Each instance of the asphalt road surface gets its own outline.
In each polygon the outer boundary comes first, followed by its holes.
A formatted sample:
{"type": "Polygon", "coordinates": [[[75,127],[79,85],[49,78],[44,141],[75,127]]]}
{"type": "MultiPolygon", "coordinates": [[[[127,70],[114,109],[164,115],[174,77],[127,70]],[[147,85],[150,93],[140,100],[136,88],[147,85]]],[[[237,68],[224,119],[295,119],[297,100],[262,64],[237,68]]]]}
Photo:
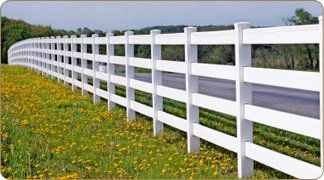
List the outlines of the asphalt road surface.
{"type": "MultiPolygon", "coordinates": [[[[283,88],[278,87],[253,84],[252,87],[252,104],[255,105],[272,109],[296,114],[310,117],[319,119],[319,93],[317,92],[283,88]]],[[[199,93],[212,96],[226,99],[231,100],[235,100],[235,82],[226,80],[215,79],[211,78],[199,77],[199,93]]],[[[185,88],[185,82],[184,75],[179,74],[175,74],[163,73],[162,80],[162,84],[165,86],[171,87],[184,90],[185,88]]],[[[147,82],[151,82],[151,74],[147,73],[140,74],[136,74],[135,79],[141,80],[147,82]]]]}

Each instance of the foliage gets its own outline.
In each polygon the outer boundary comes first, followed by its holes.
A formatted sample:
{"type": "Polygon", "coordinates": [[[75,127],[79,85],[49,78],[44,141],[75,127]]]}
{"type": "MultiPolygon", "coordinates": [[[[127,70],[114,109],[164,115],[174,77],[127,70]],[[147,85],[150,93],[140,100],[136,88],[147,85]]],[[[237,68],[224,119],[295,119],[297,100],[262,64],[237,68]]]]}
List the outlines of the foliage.
{"type": "MultiPolygon", "coordinates": [[[[303,45],[276,45],[274,46],[274,50],[278,52],[280,56],[283,61],[283,65],[288,69],[307,70],[314,71],[318,71],[319,69],[319,47],[318,45],[310,44],[307,44],[303,45]]],[[[299,8],[295,10],[295,15],[291,17],[286,20],[285,21],[287,25],[301,25],[314,24],[318,24],[318,19],[317,17],[313,17],[310,13],[301,8],[299,8]]]]}
{"type": "Polygon", "coordinates": [[[31,25],[21,20],[17,20],[11,19],[5,17],[1,17],[1,41],[2,45],[1,50],[1,54],[2,63],[7,63],[7,52],[10,46],[14,44],[19,41],[30,38],[39,37],[45,37],[58,36],[69,35],[67,36],[75,35],[79,36],[82,34],[86,34],[84,35],[90,36],[93,34],[97,34],[100,36],[105,36],[104,32],[100,30],[91,30],[85,27],[83,28],[78,28],[77,31],[68,31],[59,29],[57,30],[51,28],[51,27],[36,25],[31,25]]]}
{"type": "Polygon", "coordinates": [[[7,52],[10,46],[19,41],[30,38],[39,37],[61,36],[62,35],[67,34],[69,33],[63,30],[53,30],[49,27],[40,26],[36,25],[31,25],[21,20],[17,20],[9,19],[5,17],[1,17],[1,41],[2,45],[1,50],[1,54],[2,63],[7,63],[7,52]]]}
{"type": "Polygon", "coordinates": [[[299,8],[295,10],[295,15],[291,17],[286,20],[286,24],[291,25],[297,25],[314,24],[318,24],[318,19],[317,17],[313,17],[310,13],[306,11],[302,8],[299,8]]]}

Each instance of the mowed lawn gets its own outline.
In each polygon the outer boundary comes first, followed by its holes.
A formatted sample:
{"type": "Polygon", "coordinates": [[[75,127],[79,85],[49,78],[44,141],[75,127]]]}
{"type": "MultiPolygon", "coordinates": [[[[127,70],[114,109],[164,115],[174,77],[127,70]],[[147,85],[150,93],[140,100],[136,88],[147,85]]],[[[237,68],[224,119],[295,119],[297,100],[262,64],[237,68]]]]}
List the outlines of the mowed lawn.
{"type": "MultiPolygon", "coordinates": [[[[186,134],[166,126],[164,133],[154,138],[151,119],[138,115],[134,122],[126,122],[125,111],[122,107],[110,112],[107,111],[107,103],[103,101],[95,106],[92,101],[92,96],[81,96],[80,90],[72,92],[70,86],[65,86],[55,80],[40,75],[30,70],[20,67],[1,65],[1,99],[2,103],[1,112],[1,174],[6,177],[23,179],[24,178],[105,178],[190,178],[237,178],[237,165],[236,154],[203,141],[200,153],[187,154],[186,139],[186,134]]],[[[273,146],[284,147],[281,153],[286,149],[286,154],[292,154],[314,164],[319,164],[319,155],[318,141],[293,135],[291,137],[284,134],[273,132],[271,136],[267,135],[268,138],[257,137],[266,141],[274,138],[276,142],[273,146]]],[[[292,178],[277,171],[256,163],[256,170],[253,178],[292,178]]],[[[268,134],[261,127],[260,134],[268,134]]]]}

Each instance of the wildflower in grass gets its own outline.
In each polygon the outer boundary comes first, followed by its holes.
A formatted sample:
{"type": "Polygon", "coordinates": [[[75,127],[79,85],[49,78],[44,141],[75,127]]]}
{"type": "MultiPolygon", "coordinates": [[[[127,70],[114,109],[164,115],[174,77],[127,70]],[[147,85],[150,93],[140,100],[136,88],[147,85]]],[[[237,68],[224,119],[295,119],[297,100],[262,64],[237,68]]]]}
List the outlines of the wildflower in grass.
{"type": "Polygon", "coordinates": [[[8,132],[4,132],[3,134],[2,132],[2,137],[4,140],[8,138],[9,137],[9,133],[8,132]]]}
{"type": "MultiPolygon", "coordinates": [[[[1,97],[4,107],[1,111],[1,145],[1,173],[6,177],[17,179],[35,178],[54,179],[168,179],[182,179],[197,178],[202,179],[223,177],[237,178],[237,167],[236,154],[215,146],[202,142],[200,153],[187,154],[186,134],[166,127],[164,133],[157,137],[152,136],[152,120],[139,116],[133,123],[127,123],[124,109],[117,108],[109,113],[105,102],[93,105],[92,96],[81,96],[79,91],[72,92],[70,87],[66,87],[61,83],[39,75],[23,68],[11,66],[2,66],[3,84],[0,88],[1,97]]],[[[269,131],[257,129],[255,141],[261,145],[275,147],[284,152],[292,154],[298,152],[299,156],[315,164],[320,162],[318,157],[313,155],[320,152],[316,146],[318,141],[310,141],[315,145],[307,146],[296,136],[283,136],[269,131]],[[286,141],[297,144],[296,147],[286,146],[286,141]],[[268,143],[268,139],[276,139],[279,143],[268,143]],[[267,138],[262,138],[261,134],[266,134],[267,138]]],[[[257,173],[252,178],[285,178],[290,177],[256,164],[257,173]]],[[[228,121],[228,119],[218,117],[211,126],[235,135],[235,130],[227,127],[220,122],[228,121]]],[[[210,119],[205,119],[203,123],[211,123],[210,119]]],[[[186,113],[177,112],[181,115],[186,113]]]]}
{"type": "Polygon", "coordinates": [[[22,123],[22,125],[26,126],[29,125],[29,121],[27,120],[23,120],[22,123]]]}
{"type": "Polygon", "coordinates": [[[88,171],[91,171],[92,169],[92,167],[88,166],[87,166],[84,168],[88,171]]]}
{"type": "Polygon", "coordinates": [[[167,172],[167,169],[162,169],[161,173],[163,174],[167,172]]]}

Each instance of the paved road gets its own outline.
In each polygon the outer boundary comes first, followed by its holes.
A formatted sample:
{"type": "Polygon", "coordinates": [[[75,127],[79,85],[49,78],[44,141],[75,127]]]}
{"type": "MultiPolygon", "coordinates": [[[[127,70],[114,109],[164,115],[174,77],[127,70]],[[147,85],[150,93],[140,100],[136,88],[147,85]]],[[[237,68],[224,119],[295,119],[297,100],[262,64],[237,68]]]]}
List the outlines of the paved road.
{"type": "MultiPolygon", "coordinates": [[[[270,86],[259,85],[253,84],[252,89],[253,93],[252,104],[273,109],[292,113],[306,116],[315,118],[319,118],[319,93],[315,92],[282,88],[270,86]]],[[[234,81],[223,80],[201,77],[199,77],[199,93],[222,98],[230,100],[235,100],[235,85],[234,81]]],[[[184,75],[176,74],[163,74],[163,85],[170,87],[181,89],[185,90],[185,82],[184,75]]],[[[135,79],[141,80],[147,82],[151,82],[151,74],[145,74],[136,74],[135,79]]]]}

